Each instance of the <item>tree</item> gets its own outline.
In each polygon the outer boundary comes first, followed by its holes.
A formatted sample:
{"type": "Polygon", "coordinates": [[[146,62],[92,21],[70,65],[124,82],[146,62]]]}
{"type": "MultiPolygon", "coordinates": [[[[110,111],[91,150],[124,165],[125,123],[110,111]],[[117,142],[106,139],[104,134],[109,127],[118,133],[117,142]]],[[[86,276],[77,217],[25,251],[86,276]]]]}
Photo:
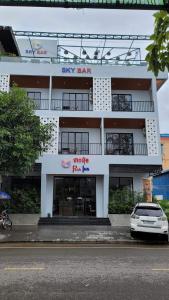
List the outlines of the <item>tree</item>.
{"type": "Polygon", "coordinates": [[[148,52],[146,59],[149,65],[148,70],[153,71],[156,77],[160,71],[164,71],[166,67],[169,71],[169,13],[166,11],[161,11],[154,14],[155,20],[154,32],[151,36],[150,38],[153,42],[146,49],[148,52]]]}
{"type": "Polygon", "coordinates": [[[16,175],[23,175],[27,174],[30,170],[35,161],[43,151],[44,152],[47,150],[50,144],[50,140],[52,135],[52,131],[53,125],[49,124],[45,125],[41,124],[39,117],[34,114],[34,105],[32,101],[28,98],[25,91],[19,88],[14,86],[9,93],[4,92],[0,92],[0,174],[3,175],[15,174],[16,175]]]}

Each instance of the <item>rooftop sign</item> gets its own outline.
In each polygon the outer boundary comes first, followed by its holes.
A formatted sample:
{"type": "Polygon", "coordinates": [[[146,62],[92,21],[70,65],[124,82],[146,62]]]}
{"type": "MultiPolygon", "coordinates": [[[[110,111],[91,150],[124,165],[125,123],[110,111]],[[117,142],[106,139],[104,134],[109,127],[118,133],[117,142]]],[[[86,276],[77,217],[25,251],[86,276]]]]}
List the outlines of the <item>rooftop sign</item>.
{"type": "Polygon", "coordinates": [[[73,74],[90,74],[92,73],[91,68],[85,67],[79,67],[75,68],[69,67],[62,67],[62,73],[73,74]]]}
{"type": "Polygon", "coordinates": [[[99,8],[120,9],[139,9],[148,10],[146,9],[157,10],[161,9],[166,10],[169,8],[169,0],[147,0],[143,1],[137,0],[129,0],[131,1],[125,0],[0,0],[0,6],[26,6],[47,7],[62,7],[67,8],[71,7],[78,8],[99,8]]]}

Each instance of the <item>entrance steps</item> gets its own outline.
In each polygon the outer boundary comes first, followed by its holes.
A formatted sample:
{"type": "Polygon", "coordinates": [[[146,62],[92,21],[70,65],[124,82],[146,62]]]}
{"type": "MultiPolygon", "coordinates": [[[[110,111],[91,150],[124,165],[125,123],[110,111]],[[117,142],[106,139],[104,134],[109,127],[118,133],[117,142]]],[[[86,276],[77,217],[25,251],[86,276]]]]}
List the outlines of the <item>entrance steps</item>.
{"type": "Polygon", "coordinates": [[[39,220],[38,225],[87,225],[111,225],[109,218],[101,218],[86,216],[70,216],[63,217],[65,216],[59,216],[55,217],[41,217],[39,220]]]}

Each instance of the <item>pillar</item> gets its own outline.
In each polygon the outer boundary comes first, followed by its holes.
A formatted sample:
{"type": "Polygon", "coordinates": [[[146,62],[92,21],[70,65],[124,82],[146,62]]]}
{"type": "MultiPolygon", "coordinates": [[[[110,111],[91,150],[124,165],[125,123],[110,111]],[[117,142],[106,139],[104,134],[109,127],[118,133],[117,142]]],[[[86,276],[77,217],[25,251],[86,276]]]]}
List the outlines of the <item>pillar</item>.
{"type": "Polygon", "coordinates": [[[103,176],[96,176],[96,217],[103,217],[103,198],[104,200],[103,193],[103,176]]]}
{"type": "Polygon", "coordinates": [[[50,76],[49,79],[49,108],[48,106],[49,110],[51,110],[51,106],[52,96],[52,76],[50,76]]]}
{"type": "Polygon", "coordinates": [[[53,175],[41,174],[41,217],[46,217],[50,214],[51,217],[53,213],[53,175]]]}
{"type": "Polygon", "coordinates": [[[103,183],[103,205],[104,203],[103,210],[103,215],[104,217],[108,217],[108,212],[109,196],[109,176],[107,173],[105,176],[104,174],[103,183]]]}

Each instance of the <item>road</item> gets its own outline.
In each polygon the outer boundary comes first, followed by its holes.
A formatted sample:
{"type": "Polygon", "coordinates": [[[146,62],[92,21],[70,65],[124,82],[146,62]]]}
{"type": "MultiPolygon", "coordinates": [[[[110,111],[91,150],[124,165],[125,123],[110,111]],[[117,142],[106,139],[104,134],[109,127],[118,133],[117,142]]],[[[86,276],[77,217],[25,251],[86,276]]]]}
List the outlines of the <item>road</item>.
{"type": "Polygon", "coordinates": [[[169,300],[169,246],[165,245],[160,245],[154,246],[150,245],[146,246],[108,245],[77,245],[28,244],[1,244],[0,249],[0,299],[7,300],[31,300],[38,299],[45,300],[52,299],[77,300],[81,299],[86,300],[90,299],[95,300],[142,300],[147,299],[169,300]]]}

